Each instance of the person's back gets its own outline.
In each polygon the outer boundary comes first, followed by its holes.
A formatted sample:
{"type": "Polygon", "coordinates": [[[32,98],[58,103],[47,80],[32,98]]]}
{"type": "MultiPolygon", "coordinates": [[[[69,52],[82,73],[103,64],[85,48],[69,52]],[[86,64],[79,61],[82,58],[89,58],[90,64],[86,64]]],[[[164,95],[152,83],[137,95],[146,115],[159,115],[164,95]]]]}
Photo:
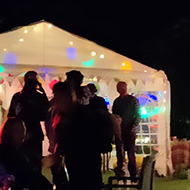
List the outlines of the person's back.
{"type": "Polygon", "coordinates": [[[8,117],[15,117],[15,116],[21,119],[25,123],[27,130],[27,138],[23,146],[23,150],[28,158],[29,158],[35,169],[41,171],[42,146],[42,143],[44,136],[41,126],[40,121],[44,121],[49,107],[49,102],[45,93],[45,92],[41,86],[37,79],[37,73],[34,71],[28,71],[25,75],[25,84],[21,92],[15,93],[12,98],[8,115],[8,117]]]}

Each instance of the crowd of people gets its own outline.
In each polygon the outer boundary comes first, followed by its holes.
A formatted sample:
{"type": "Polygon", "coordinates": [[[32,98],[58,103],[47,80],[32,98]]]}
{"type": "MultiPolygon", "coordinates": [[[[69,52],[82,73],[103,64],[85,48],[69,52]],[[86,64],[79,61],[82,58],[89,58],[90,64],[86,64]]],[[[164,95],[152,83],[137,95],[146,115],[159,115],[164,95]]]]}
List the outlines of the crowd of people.
{"type": "Polygon", "coordinates": [[[100,190],[103,186],[102,174],[101,170],[102,160],[101,154],[107,153],[112,151],[112,143],[116,143],[117,159],[117,166],[114,171],[116,175],[121,176],[127,175],[124,168],[127,164],[125,158],[125,151],[127,151],[129,160],[128,167],[130,176],[136,176],[135,145],[136,134],[135,129],[139,122],[140,115],[138,111],[139,105],[137,99],[127,93],[127,84],[121,80],[117,85],[117,90],[120,96],[115,99],[113,106],[112,113],[109,112],[106,104],[104,98],[96,95],[97,90],[96,86],[92,83],[82,86],[84,76],[78,70],[72,70],[66,73],[66,80],[62,82],[57,82],[53,87],[53,98],[49,101],[46,94],[38,80],[38,74],[34,71],[29,71],[25,74],[24,79],[25,83],[22,91],[15,93],[12,98],[7,120],[1,128],[1,133],[0,138],[1,142],[0,147],[0,189],[5,189],[10,186],[15,190],[21,190],[25,188],[31,190],[47,190],[52,189],[55,184],[57,190],[75,190],[79,189],[88,190],[100,190]],[[52,182],[48,181],[42,174],[42,162],[45,166],[49,160],[44,159],[42,155],[42,144],[44,136],[40,123],[41,121],[45,122],[46,135],[49,141],[49,150],[50,154],[47,158],[51,159],[51,171],[53,178],[52,182]],[[66,174],[67,169],[68,175],[66,174]]]}

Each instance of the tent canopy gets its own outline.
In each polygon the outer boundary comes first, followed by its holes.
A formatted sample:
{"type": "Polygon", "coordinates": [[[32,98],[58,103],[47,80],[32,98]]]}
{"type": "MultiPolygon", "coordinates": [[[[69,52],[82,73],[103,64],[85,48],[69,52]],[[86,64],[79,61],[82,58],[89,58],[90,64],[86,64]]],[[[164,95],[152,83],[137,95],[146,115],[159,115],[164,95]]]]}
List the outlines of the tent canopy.
{"type": "Polygon", "coordinates": [[[29,26],[20,27],[6,33],[0,34],[0,63],[6,64],[29,65],[51,66],[64,67],[86,68],[107,69],[123,71],[128,72],[132,71],[152,73],[156,72],[156,70],[150,67],[144,65],[138,62],[128,58],[115,52],[88,40],[75,35],[65,31],[57,27],[52,24],[45,21],[41,21],[39,22],[30,24],[29,26]]]}
{"type": "MultiPolygon", "coordinates": [[[[159,157],[157,161],[157,168],[159,173],[166,175],[168,168],[171,168],[170,129],[170,84],[167,77],[163,71],[158,71],[154,69],[117,53],[88,40],[65,31],[45,21],[41,21],[36,23],[33,23],[28,26],[19,27],[5,33],[0,34],[0,64],[0,76],[5,80],[0,86],[0,98],[3,102],[2,106],[6,111],[9,107],[10,103],[13,94],[22,89],[22,82],[19,78],[23,78],[24,73],[29,70],[35,70],[40,74],[44,76],[43,80],[41,79],[42,84],[49,98],[52,94],[49,85],[50,81],[56,77],[58,77],[64,80],[64,76],[67,71],[74,69],[80,70],[86,78],[86,82],[94,81],[99,87],[101,96],[109,97],[111,109],[113,101],[118,95],[116,88],[116,82],[119,80],[127,81],[129,93],[150,92],[159,97],[161,97],[157,103],[152,109],[163,110],[157,115],[156,124],[154,120],[150,119],[140,124],[141,132],[146,125],[150,132],[145,134],[139,134],[142,140],[149,135],[149,139],[152,139],[149,145],[153,148],[158,145],[159,149],[159,157]],[[156,126],[157,132],[154,133],[150,131],[155,131],[150,126],[156,126]],[[153,140],[156,135],[156,141],[153,140]]],[[[147,147],[146,143],[142,146],[147,147]]]]}

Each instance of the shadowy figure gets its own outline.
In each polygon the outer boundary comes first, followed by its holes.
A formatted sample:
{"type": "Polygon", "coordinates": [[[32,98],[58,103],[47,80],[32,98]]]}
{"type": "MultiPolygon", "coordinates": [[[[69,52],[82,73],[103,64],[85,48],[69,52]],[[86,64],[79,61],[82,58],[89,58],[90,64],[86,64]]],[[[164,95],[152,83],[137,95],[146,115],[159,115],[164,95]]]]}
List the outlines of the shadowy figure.
{"type": "MultiPolygon", "coordinates": [[[[66,174],[63,163],[63,157],[59,154],[56,151],[56,149],[58,141],[56,133],[56,129],[57,125],[60,121],[60,118],[64,109],[67,109],[68,105],[68,99],[64,98],[71,95],[67,91],[71,92],[70,91],[68,84],[63,82],[57,82],[53,87],[53,92],[54,96],[50,101],[50,106],[45,123],[45,127],[47,136],[49,140],[49,148],[48,150],[51,154],[51,156],[46,159],[50,159],[49,158],[53,160],[53,164],[50,166],[53,178],[53,182],[56,186],[56,189],[59,190],[67,189],[68,187],[68,181],[66,175],[66,174]]],[[[44,162],[46,158],[44,158],[43,160],[43,164],[47,164],[44,162]]],[[[69,110],[65,110],[64,112],[68,111],[69,110]]]]}
{"type": "Polygon", "coordinates": [[[71,91],[73,101],[77,101],[81,100],[81,99],[83,95],[83,91],[81,85],[83,83],[83,79],[84,77],[81,73],[81,72],[76,70],[72,70],[66,73],[66,77],[67,77],[65,82],[68,83],[69,87],[71,91]]]}
{"type": "Polygon", "coordinates": [[[105,101],[103,97],[97,96],[96,93],[98,91],[96,87],[93,83],[91,83],[87,84],[87,85],[89,89],[91,94],[90,99],[90,100],[89,104],[92,109],[97,110],[103,110],[108,111],[108,109],[105,101]]]}
{"type": "Polygon", "coordinates": [[[58,143],[56,153],[61,155],[65,157],[65,161],[67,169],[69,176],[69,189],[72,190],[81,189],[85,190],[89,189],[93,190],[97,190],[101,189],[102,182],[101,165],[101,153],[105,144],[102,141],[109,138],[105,138],[106,133],[101,133],[101,129],[106,123],[111,122],[109,117],[108,121],[106,117],[99,114],[91,109],[88,104],[86,104],[88,97],[86,93],[87,87],[81,87],[78,85],[82,84],[81,73],[77,71],[74,71],[74,80],[70,75],[66,82],[69,86],[64,90],[62,96],[59,96],[59,104],[54,104],[56,112],[60,116],[60,120],[56,127],[56,131],[58,143]],[[77,94],[76,98],[73,98],[73,91],[75,95],[77,94]],[[83,100],[84,97],[86,101],[80,101],[83,100]],[[71,83],[67,81],[72,81],[71,83]],[[86,95],[86,97],[82,96],[86,95]]]}
{"type": "Polygon", "coordinates": [[[40,123],[40,121],[45,121],[46,116],[49,106],[49,102],[45,93],[40,83],[38,82],[37,77],[37,73],[34,71],[29,71],[25,74],[24,78],[25,84],[21,92],[18,92],[14,94],[12,98],[8,115],[8,117],[13,117],[17,116],[19,118],[25,123],[27,130],[27,134],[26,140],[23,146],[23,151],[25,154],[29,159],[31,164],[33,165],[34,169],[41,171],[42,146],[42,142],[44,138],[44,136],[40,123]]]}
{"type": "MultiPolygon", "coordinates": [[[[128,94],[127,91],[127,84],[123,81],[121,81],[117,83],[117,90],[119,94],[119,97],[118,97],[114,100],[113,105],[112,112],[117,115],[121,117],[122,121],[121,122],[121,128],[117,127],[118,130],[122,130],[117,133],[118,134],[121,133],[121,138],[122,139],[116,139],[116,146],[118,150],[120,150],[117,154],[117,166],[114,171],[115,171],[116,175],[120,176],[125,175],[125,170],[124,172],[125,164],[125,151],[127,151],[128,159],[129,160],[128,167],[129,172],[131,177],[135,177],[137,173],[136,163],[135,150],[136,131],[136,127],[139,123],[140,121],[139,108],[139,104],[137,99],[133,96],[128,94]],[[122,147],[124,147],[124,150],[122,150],[122,147]]],[[[116,126],[117,126],[119,122],[119,117],[116,126]]],[[[117,138],[117,135],[115,137],[117,138]]]]}
{"type": "Polygon", "coordinates": [[[22,154],[21,148],[26,137],[26,128],[23,122],[18,118],[8,118],[1,130],[1,134],[0,155],[0,178],[1,180],[3,175],[5,177],[4,178],[3,182],[5,187],[8,187],[14,190],[21,190],[25,188],[27,188],[31,190],[48,190],[53,189],[52,185],[41,173],[34,170],[28,159],[22,154]]]}

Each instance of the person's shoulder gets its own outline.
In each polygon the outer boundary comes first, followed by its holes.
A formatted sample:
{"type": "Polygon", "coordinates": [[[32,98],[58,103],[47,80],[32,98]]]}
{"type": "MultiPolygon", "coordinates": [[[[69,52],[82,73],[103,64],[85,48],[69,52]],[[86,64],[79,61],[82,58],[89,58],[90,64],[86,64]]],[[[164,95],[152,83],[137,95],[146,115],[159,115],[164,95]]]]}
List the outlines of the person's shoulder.
{"type": "Polygon", "coordinates": [[[119,100],[121,98],[119,96],[115,98],[114,101],[114,102],[119,100]]]}
{"type": "Polygon", "coordinates": [[[20,91],[18,92],[14,93],[13,97],[16,97],[20,96],[21,92],[20,91]]]}
{"type": "Polygon", "coordinates": [[[129,94],[125,97],[131,99],[136,100],[136,97],[132,95],[129,94]]]}
{"type": "Polygon", "coordinates": [[[95,96],[96,99],[103,101],[105,101],[103,97],[99,96],[95,96]]]}
{"type": "Polygon", "coordinates": [[[20,97],[21,93],[22,92],[17,92],[13,94],[12,99],[16,100],[20,97]]]}

